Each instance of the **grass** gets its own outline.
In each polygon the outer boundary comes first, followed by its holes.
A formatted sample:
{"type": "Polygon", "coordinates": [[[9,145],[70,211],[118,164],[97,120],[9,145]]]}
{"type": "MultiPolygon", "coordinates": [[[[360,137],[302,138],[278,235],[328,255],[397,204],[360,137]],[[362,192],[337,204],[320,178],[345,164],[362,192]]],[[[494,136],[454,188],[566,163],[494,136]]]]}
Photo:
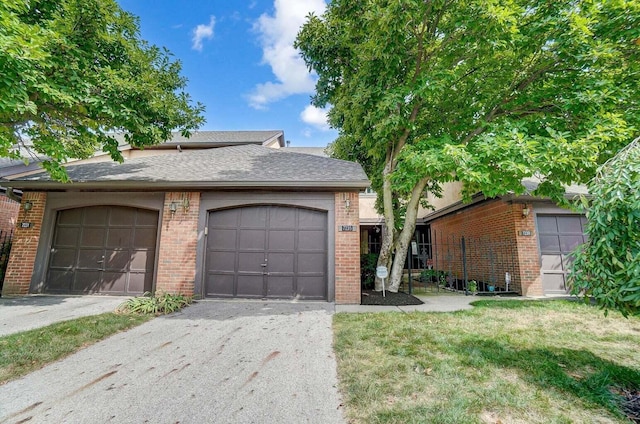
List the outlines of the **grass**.
{"type": "Polygon", "coordinates": [[[426,313],[338,314],[334,316],[334,344],[338,360],[338,371],[347,419],[352,423],[629,423],[620,408],[620,389],[640,390],[640,318],[626,319],[611,312],[606,318],[600,310],[577,302],[557,301],[483,300],[475,302],[474,310],[451,313],[426,313]]]}
{"type": "Polygon", "coordinates": [[[0,337],[0,385],[40,368],[49,363],[53,362],[116,333],[126,330],[147,321],[153,317],[146,315],[130,315],[110,313],[85,317],[57,323],[44,327],[11,335],[0,337]]]}

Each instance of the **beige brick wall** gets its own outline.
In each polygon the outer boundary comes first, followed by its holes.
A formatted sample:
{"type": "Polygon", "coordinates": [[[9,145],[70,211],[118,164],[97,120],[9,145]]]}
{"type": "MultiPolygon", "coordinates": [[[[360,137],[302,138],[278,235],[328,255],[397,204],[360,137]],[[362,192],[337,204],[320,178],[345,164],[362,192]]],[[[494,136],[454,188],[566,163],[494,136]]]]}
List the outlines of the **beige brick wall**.
{"type": "Polygon", "coordinates": [[[162,217],[159,248],[156,287],[156,292],[193,295],[195,283],[197,242],[198,234],[198,218],[200,203],[200,193],[169,192],[165,194],[164,208],[162,217]],[[173,215],[170,211],[170,206],[172,202],[177,202],[177,210],[173,215]],[[189,200],[189,209],[185,210],[182,206],[185,198],[189,200]]]}
{"type": "Polygon", "coordinates": [[[28,228],[21,228],[18,226],[14,231],[13,243],[2,291],[2,296],[21,295],[28,294],[35,261],[38,244],[39,242],[47,195],[41,192],[25,192],[22,198],[22,205],[29,200],[33,206],[31,210],[26,211],[20,206],[18,214],[17,222],[28,222],[32,225],[28,228]]]}
{"type": "Polygon", "coordinates": [[[335,234],[335,302],[338,304],[359,304],[361,300],[360,269],[360,252],[359,209],[358,192],[352,193],[335,193],[335,221],[336,225],[335,234]],[[352,225],[356,226],[356,231],[339,231],[341,225],[352,225]],[[344,206],[347,199],[350,205],[349,210],[344,206]]]}

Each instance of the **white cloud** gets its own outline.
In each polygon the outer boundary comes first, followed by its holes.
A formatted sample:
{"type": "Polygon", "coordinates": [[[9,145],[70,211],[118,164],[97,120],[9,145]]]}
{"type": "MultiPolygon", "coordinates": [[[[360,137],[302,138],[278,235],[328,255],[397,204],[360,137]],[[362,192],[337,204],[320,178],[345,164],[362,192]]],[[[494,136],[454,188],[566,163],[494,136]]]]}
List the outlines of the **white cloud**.
{"type": "Polygon", "coordinates": [[[204,39],[212,39],[214,35],[214,28],[216,21],[215,16],[210,16],[210,21],[208,25],[203,24],[199,24],[193,31],[192,45],[192,49],[199,51],[202,51],[204,39]]]}
{"type": "Polygon", "coordinates": [[[304,24],[306,17],[311,11],[318,15],[323,13],[326,7],[325,0],[274,0],[275,12],[273,16],[264,13],[254,25],[254,29],[258,32],[263,51],[263,63],[269,65],[277,81],[270,81],[257,85],[254,90],[248,97],[250,105],[257,109],[265,109],[267,104],[294,94],[313,93],[315,86],[315,81],[293,44],[300,27],[304,24]]]}
{"type": "Polygon", "coordinates": [[[301,112],[300,117],[302,121],[314,127],[323,131],[327,131],[330,130],[327,120],[327,114],[330,108],[318,108],[312,105],[309,105],[301,112]]]}

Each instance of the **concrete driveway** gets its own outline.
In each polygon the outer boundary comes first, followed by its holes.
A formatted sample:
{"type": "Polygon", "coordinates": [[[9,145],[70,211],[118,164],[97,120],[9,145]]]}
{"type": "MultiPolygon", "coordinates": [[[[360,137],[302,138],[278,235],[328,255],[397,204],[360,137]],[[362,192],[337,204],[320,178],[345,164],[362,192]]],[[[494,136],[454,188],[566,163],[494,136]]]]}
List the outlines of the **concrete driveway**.
{"type": "Polygon", "coordinates": [[[20,379],[0,386],[0,423],[17,423],[283,423],[344,423],[337,387],[336,365],[332,347],[331,317],[334,306],[328,303],[244,302],[201,301],[176,314],[158,318],[128,331],[114,336],[20,379]]]}

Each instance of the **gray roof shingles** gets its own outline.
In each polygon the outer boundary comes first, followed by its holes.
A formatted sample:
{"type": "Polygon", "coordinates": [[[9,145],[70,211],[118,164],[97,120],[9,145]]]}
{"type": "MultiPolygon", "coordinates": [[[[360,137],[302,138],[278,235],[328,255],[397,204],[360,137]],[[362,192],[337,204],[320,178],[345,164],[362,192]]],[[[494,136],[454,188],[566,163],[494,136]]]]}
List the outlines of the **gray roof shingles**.
{"type": "MultiPolygon", "coordinates": [[[[68,166],[67,171],[70,178],[75,184],[104,184],[122,182],[154,183],[161,187],[163,182],[174,186],[183,182],[185,187],[192,186],[202,187],[208,185],[214,187],[240,185],[266,186],[272,184],[280,186],[317,186],[334,184],[341,187],[363,188],[369,185],[367,177],[360,165],[352,162],[276,149],[253,145],[240,145],[130,159],[121,164],[110,162],[90,163],[68,166]]],[[[5,185],[19,187],[36,186],[42,183],[55,184],[45,172],[14,179],[5,185]]]]}

